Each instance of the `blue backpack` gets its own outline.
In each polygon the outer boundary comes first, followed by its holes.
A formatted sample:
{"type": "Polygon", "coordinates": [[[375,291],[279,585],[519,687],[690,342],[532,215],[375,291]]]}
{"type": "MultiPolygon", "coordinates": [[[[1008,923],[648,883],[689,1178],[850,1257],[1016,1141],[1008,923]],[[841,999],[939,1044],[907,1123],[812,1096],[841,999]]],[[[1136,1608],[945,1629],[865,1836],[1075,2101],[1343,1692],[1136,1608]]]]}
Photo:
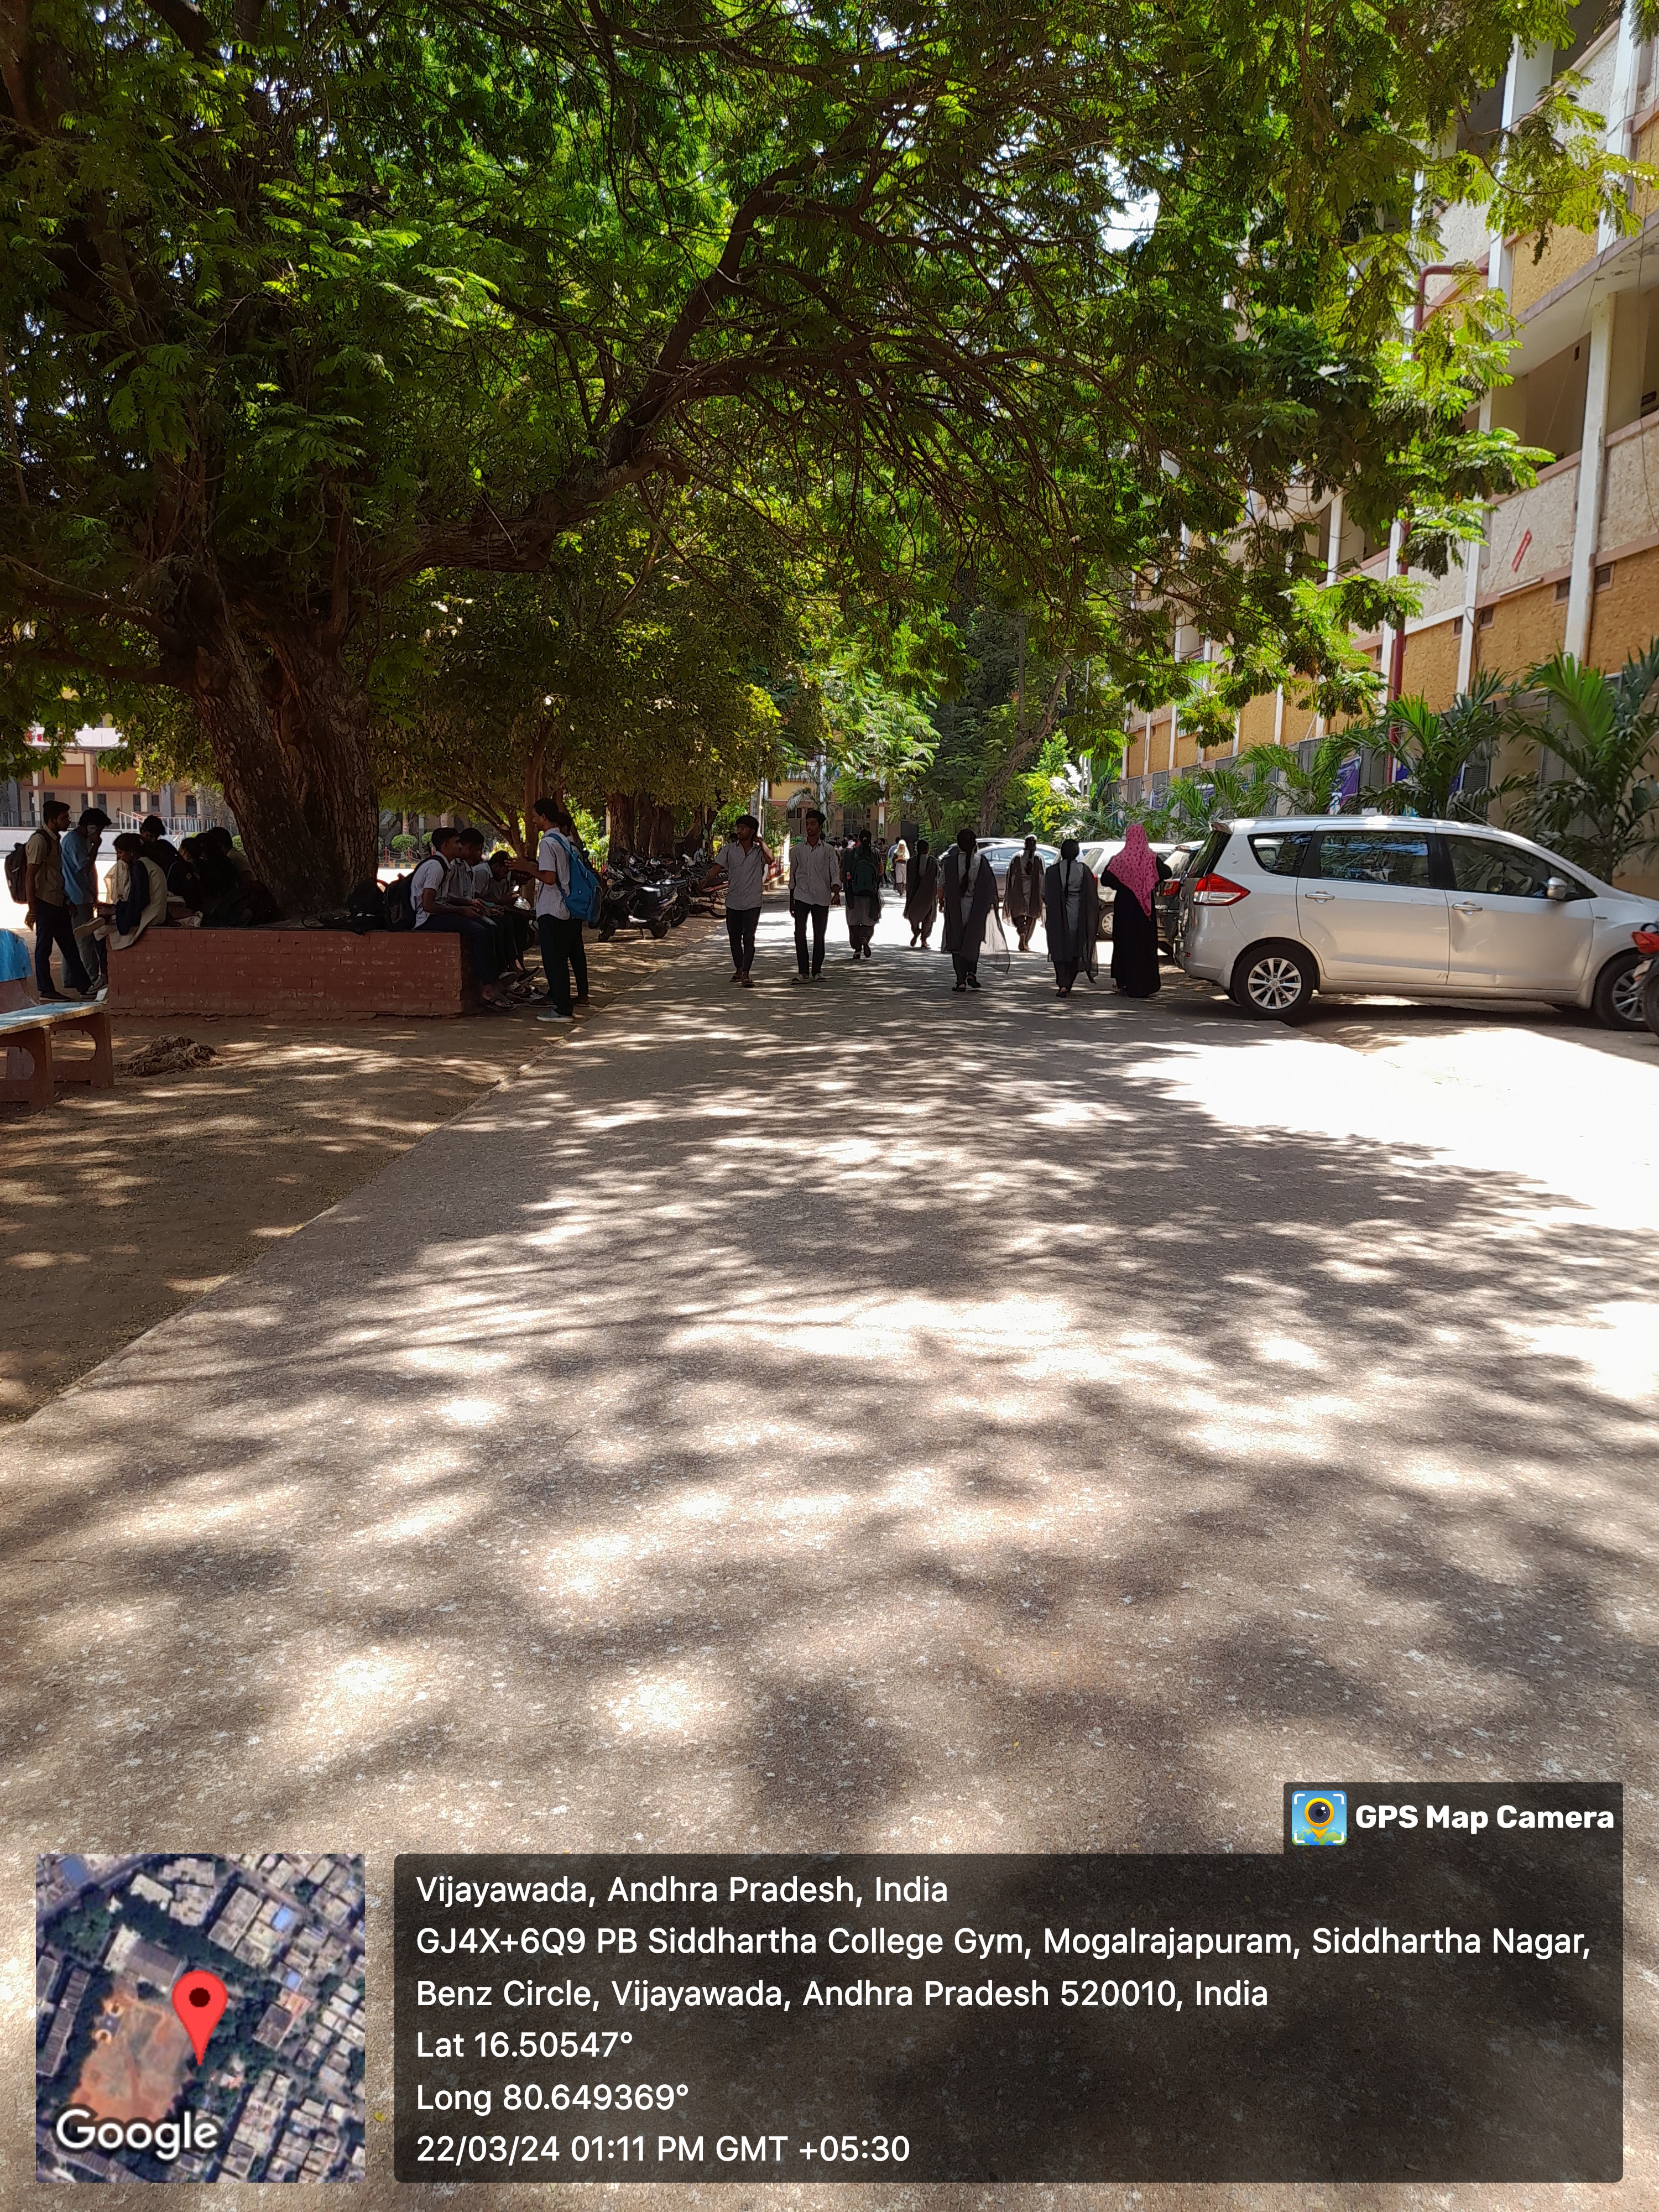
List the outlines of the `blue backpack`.
{"type": "Polygon", "coordinates": [[[565,898],[571,917],[586,924],[597,924],[601,917],[603,890],[600,878],[580,851],[561,834],[557,832],[568,858],[569,887],[565,898]]]}

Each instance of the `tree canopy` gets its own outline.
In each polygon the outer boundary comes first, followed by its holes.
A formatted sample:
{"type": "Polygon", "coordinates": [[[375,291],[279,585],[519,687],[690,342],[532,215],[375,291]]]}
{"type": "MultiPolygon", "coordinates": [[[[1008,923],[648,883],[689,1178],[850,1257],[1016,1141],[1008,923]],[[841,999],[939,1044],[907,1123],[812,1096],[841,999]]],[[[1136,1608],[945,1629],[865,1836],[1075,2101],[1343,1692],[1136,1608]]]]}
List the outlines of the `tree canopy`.
{"type": "Polygon", "coordinates": [[[891,621],[972,586],[1036,611],[1057,665],[1096,657],[1138,696],[1180,685],[1173,620],[1231,641],[1241,695],[1293,666],[1358,700],[1342,626],[1382,605],[1374,583],[1320,594],[1284,503],[1292,484],[1343,487],[1351,514],[1376,530],[1409,507],[1419,564],[1443,566],[1486,495],[1527,472],[1509,434],[1465,428],[1470,395],[1498,371],[1501,331],[1479,304],[1405,347],[1399,324],[1436,195],[1488,197],[1498,228],[1631,219],[1599,135],[1569,116],[1486,143],[1456,127],[1522,40],[1566,38],[1565,7],[1530,0],[1381,14],[1355,0],[1048,7],[928,0],[903,12],[775,0],[646,0],[605,12],[576,0],[396,0],[367,15],[337,0],[20,1],[0,18],[0,390],[8,450],[0,475],[0,702],[12,726],[60,715],[64,686],[134,722],[191,720],[262,872],[296,906],[336,899],[373,855],[379,662],[421,605],[466,598],[472,578],[540,574],[586,548],[611,504],[699,490],[811,514],[818,568],[891,621]]]}

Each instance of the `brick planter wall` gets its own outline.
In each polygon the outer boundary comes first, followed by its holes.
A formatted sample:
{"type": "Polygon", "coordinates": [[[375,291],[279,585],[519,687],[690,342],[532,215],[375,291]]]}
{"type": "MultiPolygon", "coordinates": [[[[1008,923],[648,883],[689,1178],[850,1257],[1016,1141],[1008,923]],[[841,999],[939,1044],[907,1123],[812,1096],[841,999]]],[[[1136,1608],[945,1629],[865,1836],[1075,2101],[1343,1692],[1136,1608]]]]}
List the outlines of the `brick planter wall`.
{"type": "Polygon", "coordinates": [[[460,938],[424,932],[354,933],[295,928],[219,929],[153,927],[132,947],[110,953],[110,1007],[114,1013],[144,1017],[284,1016],[298,1020],[358,1019],[372,1015],[457,1018],[477,1004],[477,993],[460,938]]]}

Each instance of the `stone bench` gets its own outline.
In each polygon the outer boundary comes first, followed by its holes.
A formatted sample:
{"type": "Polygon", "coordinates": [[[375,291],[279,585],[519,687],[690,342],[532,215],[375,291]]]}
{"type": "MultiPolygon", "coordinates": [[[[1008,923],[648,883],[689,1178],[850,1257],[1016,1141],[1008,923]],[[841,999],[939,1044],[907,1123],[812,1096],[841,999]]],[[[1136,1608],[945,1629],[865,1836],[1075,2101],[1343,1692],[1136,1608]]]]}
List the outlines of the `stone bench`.
{"type": "Polygon", "coordinates": [[[109,951],[110,1006],[118,1015],[139,1018],[277,1017],[294,1021],[359,1020],[368,1017],[457,1018],[476,1007],[479,998],[463,939],[454,935],[422,931],[354,933],[276,925],[250,929],[151,927],[130,948],[109,951]]]}
{"type": "Polygon", "coordinates": [[[27,1006],[0,1013],[0,1052],[13,1046],[27,1052],[33,1061],[33,1073],[22,1079],[0,1079],[0,1099],[35,1108],[52,1104],[57,1084],[83,1084],[97,1089],[113,1089],[114,1075],[109,1012],[106,1004],[27,1006]],[[54,1033],[64,1030],[86,1032],[94,1046],[90,1055],[58,1060],[54,1052],[54,1033]]]}

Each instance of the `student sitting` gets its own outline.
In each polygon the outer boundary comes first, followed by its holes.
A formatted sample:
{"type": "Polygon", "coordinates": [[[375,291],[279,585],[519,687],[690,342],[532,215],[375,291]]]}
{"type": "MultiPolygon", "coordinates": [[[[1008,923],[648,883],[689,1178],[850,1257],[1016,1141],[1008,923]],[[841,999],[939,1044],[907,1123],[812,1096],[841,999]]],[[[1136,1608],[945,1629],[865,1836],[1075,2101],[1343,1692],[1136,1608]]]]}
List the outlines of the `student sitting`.
{"type": "Polygon", "coordinates": [[[169,904],[175,918],[194,926],[217,927],[246,927],[276,919],[277,911],[270,895],[251,874],[240,872],[214,832],[190,834],[182,842],[179,860],[168,872],[169,904]]]}
{"type": "Polygon", "coordinates": [[[514,963],[523,972],[524,955],[532,940],[534,933],[530,915],[519,901],[517,886],[511,869],[512,857],[505,848],[499,848],[474,871],[475,894],[484,906],[504,919],[512,933],[514,963]]]}
{"type": "Polygon", "coordinates": [[[256,881],[252,866],[243,851],[236,845],[231,831],[222,825],[216,825],[202,834],[206,842],[218,852],[244,883],[251,884],[256,881]]]}
{"type": "Polygon", "coordinates": [[[495,878],[484,856],[485,837],[477,828],[463,828],[459,833],[459,865],[453,880],[467,899],[475,904],[480,915],[496,933],[498,961],[502,969],[520,968],[520,948],[509,916],[494,893],[495,878]]]}
{"type": "Polygon", "coordinates": [[[428,856],[415,871],[408,885],[416,927],[461,935],[467,942],[485,1005],[497,1011],[511,1011],[512,1001],[500,986],[495,933],[475,901],[451,897],[448,888],[459,860],[459,832],[453,827],[438,829],[430,835],[428,856]]]}
{"type": "Polygon", "coordinates": [[[112,903],[100,902],[91,933],[104,941],[109,950],[122,951],[132,945],[149,927],[166,921],[168,904],[167,879],[159,861],[149,856],[146,841],[137,833],[125,832],[114,838],[116,861],[112,884],[112,903]]]}

